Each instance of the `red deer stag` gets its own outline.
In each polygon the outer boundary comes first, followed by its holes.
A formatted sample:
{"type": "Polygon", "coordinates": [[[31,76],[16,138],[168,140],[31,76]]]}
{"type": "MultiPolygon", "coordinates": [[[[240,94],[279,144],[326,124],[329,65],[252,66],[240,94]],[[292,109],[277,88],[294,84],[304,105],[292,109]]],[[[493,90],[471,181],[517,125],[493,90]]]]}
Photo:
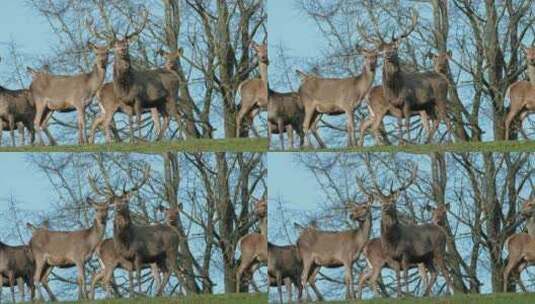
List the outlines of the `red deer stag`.
{"type": "Polygon", "coordinates": [[[348,134],[348,146],[355,146],[354,116],[354,112],[368,93],[373,83],[375,76],[378,53],[374,51],[363,49],[359,49],[365,58],[361,73],[358,76],[346,78],[322,78],[312,75],[305,74],[301,71],[297,71],[301,78],[301,85],[298,92],[304,107],[305,115],[303,124],[303,128],[305,135],[305,145],[309,145],[308,136],[313,122],[315,122],[318,114],[336,115],[345,114],[348,134]]]}
{"type": "Polygon", "coordinates": [[[70,112],[76,109],[78,122],[78,142],[81,144],[86,143],[85,124],[85,110],[101,87],[104,80],[108,58],[108,50],[107,46],[97,46],[88,42],[87,47],[94,52],[96,56],[95,63],[91,72],[72,76],[54,75],[47,72],[41,72],[28,68],[28,72],[32,75],[32,82],[29,89],[34,100],[36,112],[34,120],[34,125],[36,129],[40,144],[44,143],[41,133],[46,126],[50,112],[58,111],[63,112],[70,112]]]}
{"type": "MultiPolygon", "coordinates": [[[[34,282],[38,288],[46,274],[54,267],[67,268],[76,266],[78,272],[79,296],[80,299],[86,298],[85,263],[90,260],[97,246],[101,241],[104,235],[108,212],[108,203],[97,204],[88,198],[88,204],[94,208],[96,212],[94,223],[90,228],[84,230],[74,231],[53,231],[46,229],[38,229],[33,232],[29,245],[35,261],[35,269],[34,282]]],[[[38,289],[37,298],[42,297],[40,290],[38,289]]]]}
{"type": "Polygon", "coordinates": [[[306,229],[302,231],[297,241],[297,245],[300,257],[303,262],[303,271],[301,277],[301,282],[305,288],[310,279],[310,275],[314,272],[317,267],[326,267],[331,268],[343,266],[345,271],[344,281],[346,286],[346,299],[352,299],[355,295],[353,285],[353,264],[358,259],[363,248],[367,242],[370,234],[372,221],[371,208],[372,199],[370,198],[367,203],[359,204],[354,204],[350,216],[351,219],[359,223],[359,228],[345,231],[322,231],[315,229],[306,229]]]}
{"type": "Polygon", "coordinates": [[[257,59],[260,72],[260,78],[248,79],[240,83],[237,90],[240,95],[240,99],[239,110],[236,119],[236,137],[240,137],[241,133],[241,125],[246,115],[251,125],[259,110],[268,108],[268,92],[269,88],[268,81],[268,67],[269,63],[268,54],[268,47],[265,40],[261,45],[253,41],[250,46],[254,51],[257,59]]]}
{"type": "Polygon", "coordinates": [[[535,46],[530,47],[522,46],[526,57],[529,81],[523,80],[516,81],[508,87],[506,95],[508,95],[510,100],[510,106],[505,121],[505,138],[507,141],[510,137],[510,132],[511,124],[518,114],[520,117],[519,125],[521,126],[524,119],[527,115],[535,110],[535,46]]]}
{"type": "Polygon", "coordinates": [[[261,199],[255,205],[255,213],[259,221],[260,233],[253,232],[247,234],[238,240],[238,245],[240,249],[241,253],[239,264],[236,274],[236,292],[240,293],[242,284],[242,276],[246,271],[252,279],[255,271],[259,266],[268,262],[267,241],[267,199],[261,199]]]}
{"type": "MultiPolygon", "coordinates": [[[[367,281],[371,280],[372,287],[375,295],[379,297],[378,284],[378,280],[382,269],[386,267],[395,270],[398,275],[401,265],[396,261],[388,258],[382,245],[381,238],[374,238],[367,243],[363,251],[363,255],[365,256],[367,263],[367,269],[360,274],[359,281],[359,299],[361,298],[363,289],[367,281]]],[[[441,226],[445,224],[449,204],[445,205],[441,205],[433,209],[431,223],[441,226]]],[[[424,281],[426,287],[429,285],[427,273],[424,264],[411,264],[410,268],[418,266],[420,276],[424,281]]],[[[398,298],[401,296],[401,289],[400,278],[396,277],[398,298]]]]}
{"type": "Polygon", "coordinates": [[[398,54],[398,49],[402,40],[409,36],[415,30],[418,19],[418,14],[413,12],[410,27],[397,37],[393,35],[390,42],[386,42],[381,36],[373,37],[364,33],[362,34],[365,39],[376,45],[378,50],[384,55],[383,74],[383,83],[384,97],[393,107],[397,108],[401,111],[402,115],[398,117],[400,140],[403,140],[403,134],[402,119],[405,118],[405,127],[408,133],[408,139],[410,142],[410,121],[411,113],[417,111],[425,111],[428,113],[435,113],[438,119],[446,122],[449,131],[451,126],[448,114],[448,101],[447,97],[449,81],[443,74],[435,71],[415,72],[406,71],[402,69],[400,60],[398,54]]]}
{"type": "Polygon", "coordinates": [[[383,194],[378,185],[374,184],[372,193],[381,202],[381,241],[387,259],[395,261],[400,264],[400,269],[396,269],[396,277],[399,277],[399,270],[403,269],[404,279],[408,294],[408,271],[411,264],[424,264],[427,270],[431,273],[431,277],[425,291],[424,295],[429,295],[437,277],[436,266],[440,270],[446,281],[450,291],[453,292],[453,287],[445,261],[447,238],[445,231],[439,225],[430,223],[426,224],[404,224],[399,221],[396,207],[396,203],[401,192],[407,189],[416,180],[417,169],[415,168],[412,173],[411,177],[397,189],[393,191],[393,184],[391,184],[389,194],[383,194]]]}

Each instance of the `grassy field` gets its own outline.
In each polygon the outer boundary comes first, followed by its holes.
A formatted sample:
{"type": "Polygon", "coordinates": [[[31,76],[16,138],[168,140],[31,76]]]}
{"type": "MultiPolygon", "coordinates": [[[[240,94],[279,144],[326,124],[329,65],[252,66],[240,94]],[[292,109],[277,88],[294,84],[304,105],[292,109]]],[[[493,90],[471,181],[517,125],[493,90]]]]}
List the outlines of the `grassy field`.
{"type": "MultiPolygon", "coordinates": [[[[531,304],[535,303],[535,294],[525,293],[496,293],[498,294],[480,295],[457,295],[449,297],[421,298],[414,298],[408,297],[401,299],[396,299],[392,298],[388,299],[376,299],[361,301],[358,303],[367,304],[531,304]]],[[[328,302],[331,303],[356,303],[352,302],[338,301],[340,302],[328,302]]]]}
{"type": "Polygon", "coordinates": [[[191,139],[193,140],[177,141],[146,142],[132,143],[114,143],[110,144],[78,145],[37,146],[7,147],[0,147],[0,152],[129,152],[154,153],[172,151],[199,152],[197,151],[218,152],[222,151],[235,152],[262,152],[267,151],[267,139],[191,139]]]}
{"type": "Polygon", "coordinates": [[[174,297],[164,298],[166,297],[154,298],[146,298],[142,297],[133,299],[121,299],[107,300],[83,302],[71,302],[74,303],[86,303],[109,304],[167,304],[175,303],[188,304],[248,304],[267,303],[267,294],[252,294],[242,293],[240,294],[205,295],[201,296],[181,297],[180,298],[174,297]]]}
{"type": "Polygon", "coordinates": [[[333,152],[397,152],[420,153],[445,152],[467,152],[478,151],[501,152],[528,152],[535,151],[535,141],[497,141],[493,142],[468,142],[444,144],[408,145],[398,146],[399,145],[379,146],[344,148],[310,149],[298,150],[310,152],[312,151],[333,152]]]}

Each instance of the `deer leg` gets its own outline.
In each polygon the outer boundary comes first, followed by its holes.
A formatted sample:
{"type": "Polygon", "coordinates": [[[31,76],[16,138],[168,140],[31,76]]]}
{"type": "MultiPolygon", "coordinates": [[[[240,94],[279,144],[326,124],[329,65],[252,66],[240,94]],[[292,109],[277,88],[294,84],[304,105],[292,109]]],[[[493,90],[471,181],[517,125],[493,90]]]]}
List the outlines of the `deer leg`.
{"type": "Polygon", "coordinates": [[[160,275],[160,271],[158,266],[156,263],[152,263],[151,265],[150,263],[151,271],[152,275],[155,282],[159,289],[162,283],[160,275]]]}
{"type": "Polygon", "coordinates": [[[312,108],[306,108],[305,106],[305,115],[303,123],[304,138],[305,137],[304,141],[304,145],[307,147],[311,147],[309,136],[310,136],[310,130],[315,110],[312,108]]]}
{"type": "Polygon", "coordinates": [[[346,299],[350,299],[354,296],[353,291],[352,284],[353,286],[352,279],[352,265],[345,265],[345,273],[344,277],[346,286],[346,299]]]}
{"type": "Polygon", "coordinates": [[[79,108],[77,109],[78,127],[79,139],[78,141],[80,145],[85,143],[85,115],[84,110],[83,108],[79,108]]]}
{"type": "Polygon", "coordinates": [[[111,128],[111,127],[113,120],[114,112],[110,112],[105,114],[105,117],[103,117],[103,125],[105,136],[106,143],[112,143],[111,128]]]}
{"type": "Polygon", "coordinates": [[[504,270],[503,275],[503,291],[506,292],[508,291],[508,287],[509,283],[508,281],[510,274],[512,270],[517,268],[521,261],[521,256],[515,252],[514,251],[512,255],[510,251],[508,258],[508,262],[504,270]]]}
{"type": "Polygon", "coordinates": [[[14,117],[11,113],[8,117],[8,125],[10,133],[11,143],[14,148],[16,144],[15,139],[14,128],[15,130],[15,122],[14,117]]]}
{"type": "Polygon", "coordinates": [[[86,294],[85,277],[85,266],[83,262],[79,262],[77,266],[78,273],[79,293],[79,299],[83,299],[86,298],[86,294]]]}
{"type": "Polygon", "coordinates": [[[273,130],[274,132],[273,128],[273,125],[269,120],[268,123],[268,149],[271,148],[272,136],[273,130]]]}
{"type": "Polygon", "coordinates": [[[243,102],[241,102],[241,106],[239,109],[236,120],[236,137],[240,137],[241,133],[241,125],[246,114],[251,110],[250,107],[246,107],[243,102]]]}
{"type": "Polygon", "coordinates": [[[366,121],[361,122],[359,129],[359,137],[358,146],[363,146],[366,134],[367,129],[372,125],[374,121],[373,118],[369,117],[365,120],[366,121]]]}
{"type": "Polygon", "coordinates": [[[18,122],[17,125],[18,134],[19,138],[19,142],[21,146],[24,146],[25,142],[25,137],[24,130],[25,126],[24,126],[23,122],[18,122]]]}
{"type": "Polygon", "coordinates": [[[347,122],[348,142],[348,147],[352,147],[355,146],[356,138],[355,139],[354,120],[354,110],[352,109],[348,109],[350,110],[346,110],[347,122]]]}
{"type": "Polygon", "coordinates": [[[42,120],[45,108],[44,107],[42,103],[43,102],[38,102],[36,99],[35,103],[36,111],[34,119],[34,126],[36,130],[38,137],[38,144],[41,145],[44,143],[42,135],[42,120]]]}
{"type": "Polygon", "coordinates": [[[437,264],[440,271],[444,277],[446,281],[449,290],[449,294],[453,295],[454,292],[453,283],[452,283],[450,274],[443,257],[441,256],[437,256],[439,257],[435,258],[435,263],[437,264]]]}
{"type": "Polygon", "coordinates": [[[405,127],[407,134],[407,143],[410,143],[411,141],[411,128],[410,130],[411,124],[410,125],[411,120],[411,116],[410,109],[409,105],[405,103],[403,107],[403,114],[405,121],[405,127]]]}
{"type": "Polygon", "coordinates": [[[18,279],[17,277],[17,284],[21,301],[22,302],[26,301],[25,300],[25,292],[24,283],[25,285],[24,279],[23,277],[19,277],[18,279]]]}
{"type": "Polygon", "coordinates": [[[294,145],[294,136],[293,138],[294,133],[292,124],[290,124],[286,127],[286,131],[289,143],[289,149],[293,149],[294,145]]]}
{"type": "Polygon", "coordinates": [[[151,118],[153,122],[156,134],[164,133],[166,131],[163,131],[160,120],[160,115],[158,109],[154,107],[155,108],[151,108],[151,118]]]}
{"type": "Polygon", "coordinates": [[[279,133],[279,137],[281,146],[281,149],[284,150],[284,131],[285,129],[282,118],[279,117],[277,121],[277,125],[279,133]]]}
{"type": "Polygon", "coordinates": [[[292,303],[292,282],[290,278],[288,277],[284,279],[284,283],[286,286],[287,291],[288,295],[288,303],[292,303]]]}
{"type": "MultiPolygon", "coordinates": [[[[96,283],[102,280],[105,276],[106,269],[104,266],[103,269],[97,273],[96,273],[92,279],[90,287],[90,299],[95,299],[95,293],[96,283]]],[[[107,282],[105,282],[106,290],[107,288],[107,282]]]]}
{"type": "Polygon", "coordinates": [[[101,113],[97,118],[96,117],[91,127],[88,142],[92,144],[94,143],[95,136],[97,128],[104,122],[106,114],[106,112],[103,112],[105,113],[101,113]]]}
{"type": "Polygon", "coordinates": [[[301,282],[302,287],[305,291],[307,299],[311,299],[310,298],[309,292],[306,285],[310,278],[309,273],[310,275],[311,267],[311,262],[304,259],[303,260],[303,268],[301,276],[301,282]]]}
{"type": "MultiPolygon", "coordinates": [[[[509,111],[506,116],[505,123],[505,140],[509,140],[510,138],[510,130],[511,124],[515,118],[518,113],[520,113],[521,110],[522,109],[515,106],[514,108],[512,101],[511,103],[511,106],[509,111]]],[[[521,130],[522,127],[522,122],[521,120],[519,124],[521,130]]]]}
{"type": "Polygon", "coordinates": [[[418,264],[418,268],[419,274],[424,283],[426,287],[429,285],[429,279],[427,274],[427,270],[424,264],[423,263],[419,263],[421,264],[418,264]]]}
{"type": "MultiPolygon", "coordinates": [[[[10,290],[12,298],[13,303],[16,303],[15,296],[15,287],[14,289],[15,281],[14,273],[13,271],[9,271],[8,274],[8,278],[10,290]]],[[[1,286],[0,286],[1,289],[3,287],[1,286]]]]}
{"type": "Polygon", "coordinates": [[[134,293],[134,273],[133,269],[129,269],[128,271],[129,283],[129,294],[130,298],[133,298],[135,296],[134,293]]]}
{"type": "Polygon", "coordinates": [[[159,135],[158,136],[158,140],[162,140],[164,138],[165,132],[168,129],[169,125],[169,119],[170,121],[169,113],[166,111],[165,110],[162,114],[163,120],[163,125],[160,129],[159,135]]]}
{"type": "Polygon", "coordinates": [[[282,304],[283,302],[282,285],[282,279],[280,271],[277,271],[276,276],[276,280],[277,288],[279,296],[280,302],[282,304]]]}
{"type": "Polygon", "coordinates": [[[49,132],[48,127],[48,123],[51,118],[53,114],[53,111],[48,110],[48,108],[45,108],[43,114],[41,125],[41,131],[44,132],[47,137],[49,141],[50,145],[54,146],[58,144],[57,143],[51,133],[49,132]]]}
{"type": "Polygon", "coordinates": [[[370,277],[371,276],[372,268],[371,270],[368,266],[364,271],[359,274],[358,282],[357,299],[362,299],[362,292],[366,283],[370,277]]]}

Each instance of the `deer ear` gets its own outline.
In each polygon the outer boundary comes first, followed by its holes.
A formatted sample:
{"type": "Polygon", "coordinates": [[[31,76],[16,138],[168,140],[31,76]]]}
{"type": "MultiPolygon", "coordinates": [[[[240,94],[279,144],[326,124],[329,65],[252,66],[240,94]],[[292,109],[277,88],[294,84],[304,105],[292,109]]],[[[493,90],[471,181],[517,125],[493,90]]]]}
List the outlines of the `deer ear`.
{"type": "Polygon", "coordinates": [[[426,211],[430,211],[430,212],[434,210],[434,209],[430,204],[426,204],[424,207],[424,208],[426,211]]]}
{"type": "Polygon", "coordinates": [[[182,210],[183,206],[182,202],[181,204],[180,202],[177,207],[180,211],[182,210]]]}
{"type": "Polygon", "coordinates": [[[157,53],[157,54],[161,56],[165,56],[165,54],[164,50],[160,49],[159,49],[157,53]]]}
{"type": "Polygon", "coordinates": [[[96,48],[96,46],[92,43],[89,41],[88,40],[86,45],[88,49],[89,48],[91,50],[95,50],[96,48]]]}
{"type": "Polygon", "coordinates": [[[179,47],[176,52],[178,58],[179,57],[183,55],[183,53],[184,49],[181,47],[179,47]]]}
{"type": "Polygon", "coordinates": [[[432,59],[434,58],[435,54],[434,54],[430,51],[428,52],[427,52],[426,56],[427,58],[432,59]]]}
{"type": "Polygon", "coordinates": [[[452,58],[452,50],[449,50],[447,51],[448,59],[450,59],[452,58]]]}
{"type": "Polygon", "coordinates": [[[448,211],[450,208],[450,203],[446,203],[445,206],[445,207],[448,211]]]}

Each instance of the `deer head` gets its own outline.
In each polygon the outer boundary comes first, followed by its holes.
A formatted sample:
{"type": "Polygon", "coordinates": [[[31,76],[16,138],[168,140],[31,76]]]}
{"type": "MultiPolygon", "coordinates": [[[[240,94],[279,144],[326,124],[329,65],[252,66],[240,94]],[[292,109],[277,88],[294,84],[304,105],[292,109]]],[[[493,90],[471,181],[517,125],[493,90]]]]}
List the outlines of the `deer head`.
{"type": "Polygon", "coordinates": [[[378,52],[375,50],[370,50],[363,48],[357,48],[357,51],[364,57],[366,69],[370,71],[375,71],[377,65],[378,57],[378,52]]]}
{"type": "Polygon", "coordinates": [[[447,217],[447,214],[450,208],[450,204],[448,203],[446,204],[440,205],[436,207],[433,207],[429,204],[425,206],[425,210],[432,212],[432,222],[436,224],[440,225],[444,223],[447,217]]]}
{"type": "Polygon", "coordinates": [[[99,203],[95,202],[92,198],[88,197],[86,199],[86,203],[90,206],[95,210],[95,219],[99,224],[104,225],[105,225],[108,216],[109,202],[103,202],[99,203]]]}
{"type": "Polygon", "coordinates": [[[350,217],[351,220],[356,221],[362,222],[366,220],[370,212],[370,209],[373,202],[373,197],[370,196],[367,202],[358,203],[354,203],[353,202],[350,217]]]}
{"type": "Polygon", "coordinates": [[[527,63],[530,65],[535,65],[535,46],[529,47],[522,45],[522,48],[525,54],[527,63]]]}
{"type": "Polygon", "coordinates": [[[255,213],[258,217],[263,218],[265,218],[267,215],[267,201],[264,197],[263,199],[258,200],[255,205],[255,213]]]}
{"type": "Polygon", "coordinates": [[[173,223],[177,220],[179,215],[182,210],[182,203],[179,203],[177,207],[173,207],[167,208],[161,205],[156,208],[161,212],[165,214],[165,221],[168,223],[173,223]]]}
{"type": "Polygon", "coordinates": [[[95,45],[92,43],[88,41],[87,43],[87,47],[95,54],[96,58],[96,63],[100,69],[105,69],[108,63],[108,57],[109,53],[108,48],[107,46],[103,46],[95,45]]]}
{"type": "Polygon", "coordinates": [[[257,43],[253,41],[251,44],[251,48],[254,50],[255,54],[259,61],[260,62],[265,64],[269,64],[268,53],[268,49],[266,41],[261,44],[257,44],[257,43]]]}
{"type": "Polygon", "coordinates": [[[452,53],[450,49],[446,52],[432,53],[431,51],[427,53],[427,57],[432,60],[435,71],[447,71],[448,66],[448,62],[452,57],[452,53]]]}
{"type": "Polygon", "coordinates": [[[521,215],[526,218],[528,218],[532,216],[535,212],[535,199],[529,199],[524,202],[524,203],[521,210],[521,215]]]}
{"type": "Polygon", "coordinates": [[[182,56],[183,52],[183,48],[178,48],[176,51],[172,52],[167,52],[162,49],[159,49],[157,53],[164,58],[165,58],[165,68],[168,69],[174,69],[176,66],[176,61],[182,56]]]}

